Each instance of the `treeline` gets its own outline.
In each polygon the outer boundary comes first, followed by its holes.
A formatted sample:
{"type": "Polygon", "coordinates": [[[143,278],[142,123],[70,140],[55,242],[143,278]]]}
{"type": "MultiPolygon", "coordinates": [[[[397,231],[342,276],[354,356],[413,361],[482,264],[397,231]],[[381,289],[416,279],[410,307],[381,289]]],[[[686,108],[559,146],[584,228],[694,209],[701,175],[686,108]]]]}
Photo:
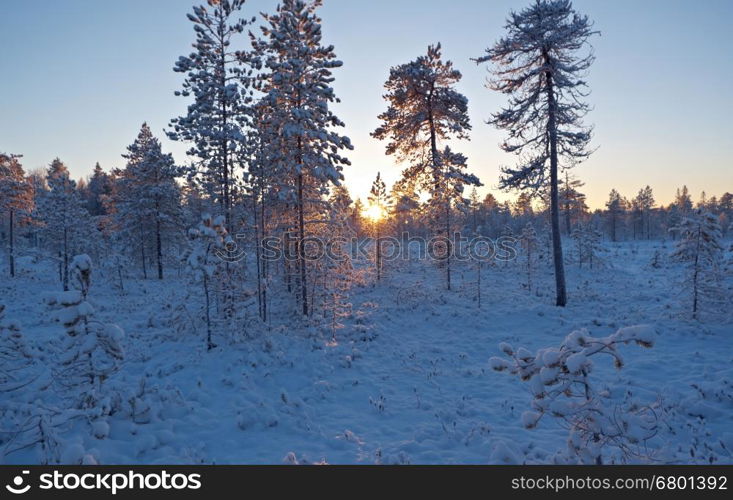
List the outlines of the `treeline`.
{"type": "MultiPolygon", "coordinates": [[[[186,114],[171,120],[166,136],[189,145],[187,164],[177,166],[146,124],[124,154],[125,166],[106,173],[98,164],[89,179],[73,182],[63,161],[54,159],[47,170],[25,174],[19,156],[3,155],[0,170],[0,202],[10,275],[14,275],[18,248],[56,260],[60,284],[68,289],[70,258],[83,252],[110,270],[121,288],[127,275],[163,279],[171,272],[189,274],[201,287],[208,313],[211,299],[222,317],[244,316],[254,300],[260,319],[269,320],[274,295],[303,316],[336,315],[357,272],[347,259],[307,259],[307,242],[316,238],[327,244],[374,229],[378,238],[388,232],[443,237],[445,244],[439,262],[450,290],[454,236],[458,233],[493,237],[534,233],[548,240],[556,285],[556,304],[567,303],[562,235],[571,236],[589,250],[602,232],[609,240],[680,237],[679,228],[694,206],[685,187],[671,206],[659,207],[648,185],[629,201],[613,190],[605,210],[588,211],[580,182],[570,170],[588,157],[592,130],[582,122],[590,107],[583,101],[588,93],[583,76],[594,62],[587,40],[596,34],[589,18],[578,13],[568,0],[534,0],[525,10],[509,13],[504,36],[474,62],[492,65],[489,89],[507,96],[507,106],[492,114],[489,122],[507,133],[501,149],[517,155],[517,166],[504,168],[499,186],[519,192],[516,203],[499,203],[491,194],[480,200],[475,190],[482,182],[468,170],[467,158],[456,150],[471,130],[467,98],[455,89],[463,75],[443,58],[440,44],[429,46],[425,54],[391,69],[384,85],[386,106],[372,135],[404,166],[401,177],[389,192],[378,175],[367,204],[352,199],[343,183],[351,142],[341,132],[345,124],[332,112],[334,71],[341,67],[333,46],[324,43],[318,10],[322,1],[283,0],[274,13],[244,19],[244,0],[209,0],[207,5],[195,7],[188,17],[194,29],[193,50],[175,63],[174,70],[183,76],[182,88],[175,92],[189,103],[186,114]],[[265,259],[263,241],[280,237],[293,259],[265,259]]],[[[728,230],[731,218],[731,194],[699,201],[728,230]]]]}

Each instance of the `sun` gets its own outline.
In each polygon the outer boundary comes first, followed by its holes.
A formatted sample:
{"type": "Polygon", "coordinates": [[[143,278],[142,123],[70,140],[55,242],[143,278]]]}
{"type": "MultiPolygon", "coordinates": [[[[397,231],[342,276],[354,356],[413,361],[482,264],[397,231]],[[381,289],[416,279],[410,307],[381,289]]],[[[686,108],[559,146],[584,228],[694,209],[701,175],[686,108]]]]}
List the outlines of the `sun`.
{"type": "Polygon", "coordinates": [[[362,211],[363,216],[375,222],[383,219],[387,216],[384,208],[378,205],[374,204],[367,207],[362,211]]]}

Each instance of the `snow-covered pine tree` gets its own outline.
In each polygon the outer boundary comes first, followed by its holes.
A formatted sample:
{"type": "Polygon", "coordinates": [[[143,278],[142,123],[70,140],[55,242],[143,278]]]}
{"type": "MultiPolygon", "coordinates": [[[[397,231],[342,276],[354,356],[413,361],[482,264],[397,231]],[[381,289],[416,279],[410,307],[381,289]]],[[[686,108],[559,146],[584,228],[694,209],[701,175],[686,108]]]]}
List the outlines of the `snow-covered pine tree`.
{"type": "Polygon", "coordinates": [[[236,43],[247,25],[253,23],[256,19],[246,20],[237,17],[246,0],[208,0],[207,6],[195,6],[187,18],[193,23],[196,38],[191,55],[179,57],[173,71],[185,74],[182,91],[176,91],[175,95],[194,98],[185,115],[171,120],[171,128],[167,135],[172,140],[190,142],[192,146],[187,153],[198,161],[192,165],[189,176],[198,180],[206,194],[219,205],[227,227],[231,228],[233,200],[236,181],[235,164],[248,144],[242,129],[248,125],[250,111],[252,74],[250,53],[242,50],[235,50],[236,43]]]}
{"type": "Polygon", "coordinates": [[[492,357],[488,363],[494,371],[506,371],[528,382],[533,397],[531,410],[522,413],[521,420],[525,428],[534,429],[545,415],[563,420],[569,430],[567,455],[559,457],[565,463],[593,464],[616,463],[648,454],[645,442],[657,433],[658,417],[652,406],[630,401],[615,404],[610,398],[610,394],[591,376],[593,365],[591,357],[602,354],[612,357],[616,368],[620,369],[624,363],[618,349],[621,345],[634,343],[648,349],[654,345],[657,333],[646,324],[618,329],[616,333],[603,338],[593,337],[584,328],[570,333],[559,346],[540,349],[534,354],[522,347],[515,351],[509,344],[502,343],[499,347],[508,358],[492,357]]]}
{"type": "Polygon", "coordinates": [[[221,271],[224,266],[225,262],[221,257],[226,251],[227,246],[234,243],[224,224],[224,216],[213,217],[208,214],[204,214],[200,224],[195,228],[189,229],[189,236],[191,247],[186,258],[186,262],[193,279],[201,284],[204,296],[203,313],[207,333],[206,337],[207,351],[216,347],[212,339],[212,327],[213,323],[211,309],[212,282],[221,271]]]}
{"type": "Polygon", "coordinates": [[[587,197],[582,193],[578,189],[584,186],[584,183],[570,175],[569,169],[565,169],[565,174],[563,179],[559,180],[560,184],[559,189],[559,204],[562,210],[565,224],[565,230],[568,235],[571,234],[573,223],[579,221],[588,208],[585,202],[587,197]]]}
{"type": "Polygon", "coordinates": [[[571,236],[576,244],[576,249],[578,257],[578,264],[581,269],[584,262],[588,263],[592,270],[595,262],[596,266],[600,261],[599,254],[603,249],[601,242],[602,234],[589,222],[579,222],[572,231],[571,236]]]}
{"type": "Polygon", "coordinates": [[[338,185],[343,178],[342,167],[351,163],[340,153],[345,149],[353,149],[350,140],[335,130],[345,125],[328,106],[337,100],[332,86],[332,70],[342,66],[342,62],[336,59],[333,46],[322,46],[321,21],[316,12],[322,1],[283,0],[275,14],[263,16],[267,24],[262,28],[263,40],[252,38],[255,52],[262,55],[266,71],[262,88],[266,94],[264,99],[270,107],[268,118],[270,128],[276,131],[268,145],[267,156],[280,181],[276,187],[280,201],[295,209],[295,218],[291,226],[296,234],[297,278],[300,304],[303,315],[309,315],[308,284],[308,267],[305,254],[305,242],[308,235],[313,232],[311,218],[323,217],[325,210],[323,199],[330,185],[338,185]]]}
{"type": "Polygon", "coordinates": [[[53,378],[62,388],[71,393],[71,397],[80,408],[94,408],[102,401],[102,382],[117,370],[124,357],[122,343],[125,333],[118,325],[101,323],[94,318],[95,310],[88,300],[92,274],[92,261],[88,255],[82,254],[74,257],[70,264],[69,278],[71,290],[52,294],[46,298],[46,303],[56,310],[52,318],[64,326],[66,333],[58,360],[59,365],[53,378]]]}
{"type": "MultiPolygon", "coordinates": [[[[514,244],[516,240],[514,231],[511,224],[507,224],[501,229],[500,239],[506,244],[514,244]]],[[[510,260],[508,255],[503,254],[497,257],[504,262],[504,267],[507,268],[510,260]]]]}
{"type": "Polygon", "coordinates": [[[531,222],[527,222],[527,223],[520,234],[520,241],[525,253],[527,278],[527,289],[531,294],[532,288],[532,273],[534,268],[534,264],[537,257],[537,249],[539,245],[539,240],[535,228],[531,222]]]}
{"type": "Polygon", "coordinates": [[[642,232],[646,234],[646,239],[651,239],[652,227],[652,216],[656,202],[654,197],[652,188],[648,185],[639,191],[636,199],[641,212],[641,225],[642,232]]]}
{"type": "Polygon", "coordinates": [[[468,203],[462,195],[465,185],[482,185],[477,177],[466,172],[467,162],[465,155],[453,152],[448,146],[440,150],[440,142],[452,139],[467,139],[471,128],[467,111],[468,100],[454,88],[463,75],[453,67],[452,61],[442,61],[441,44],[428,46],[427,53],[408,63],[391,68],[389,77],[385,84],[388,109],[377,117],[383,122],[371,135],[377,139],[390,141],[386,148],[386,155],[396,155],[398,161],[409,163],[409,167],[403,171],[403,176],[409,179],[422,190],[430,194],[431,221],[438,235],[442,236],[446,244],[443,260],[446,271],[446,287],[451,289],[451,261],[453,234],[453,210],[455,205],[468,203]]]}
{"type": "Polygon", "coordinates": [[[611,241],[617,242],[620,231],[621,224],[626,213],[627,203],[625,199],[614,189],[612,189],[609,195],[609,199],[606,204],[607,212],[607,224],[609,231],[611,241]]]}
{"type": "Polygon", "coordinates": [[[123,238],[132,243],[129,248],[139,249],[143,271],[143,277],[147,277],[147,261],[146,250],[152,247],[155,254],[158,280],[164,278],[164,247],[171,247],[181,237],[182,214],[180,189],[176,181],[180,174],[180,170],[175,164],[171,155],[162,152],[159,140],[155,138],[147,124],[143,123],[137,138],[127,149],[127,153],[122,156],[127,160],[126,167],[118,173],[114,197],[116,226],[123,238]]]}
{"type": "Polygon", "coordinates": [[[6,218],[8,226],[7,240],[8,244],[8,252],[9,272],[11,277],[15,277],[15,234],[19,219],[26,218],[33,210],[33,199],[31,187],[25,177],[25,173],[19,160],[21,156],[12,154],[0,153],[0,221],[6,218]]]}
{"type": "Polygon", "coordinates": [[[594,60],[592,53],[578,54],[588,43],[588,39],[595,33],[588,17],[577,13],[569,0],[534,0],[530,6],[518,12],[511,12],[504,27],[508,34],[486,51],[485,55],[476,59],[476,63],[490,62],[494,64],[493,79],[488,83],[488,88],[511,96],[507,107],[494,114],[490,123],[509,132],[509,136],[502,146],[503,151],[519,155],[520,163],[516,168],[506,168],[500,183],[501,187],[537,190],[550,184],[550,211],[553,241],[553,253],[556,283],[556,305],[566,306],[567,297],[559,218],[558,168],[577,164],[591,154],[587,147],[591,137],[591,129],[583,124],[582,119],[590,107],[582,100],[586,96],[584,75],[594,60]]]}
{"type": "Polygon", "coordinates": [[[382,243],[381,239],[382,233],[382,226],[388,210],[388,205],[389,201],[385,184],[381,177],[381,173],[379,171],[376,178],[372,184],[368,200],[370,204],[370,209],[374,209],[374,216],[371,221],[374,226],[376,236],[375,257],[375,265],[377,277],[377,281],[381,281],[382,267],[382,243]]]}
{"type": "Polygon", "coordinates": [[[86,207],[92,217],[97,217],[107,215],[105,200],[112,194],[112,181],[108,173],[104,171],[98,162],[95,165],[92,175],[88,179],[83,198],[85,199],[86,207]]]}
{"type": "Polygon", "coordinates": [[[390,193],[390,204],[392,208],[390,215],[392,218],[397,232],[396,236],[406,241],[411,234],[416,235],[418,231],[418,224],[420,205],[419,196],[416,190],[415,184],[410,178],[403,177],[395,182],[392,187],[390,193]]]}
{"type": "Polygon", "coordinates": [[[337,342],[337,332],[344,326],[342,322],[344,318],[350,315],[352,311],[352,305],[349,299],[355,276],[355,272],[348,248],[350,240],[355,233],[350,223],[351,215],[351,198],[347,189],[343,184],[334,188],[329,199],[328,224],[321,227],[322,233],[318,235],[328,250],[323,260],[315,265],[321,268],[323,295],[321,302],[324,318],[328,322],[331,335],[331,342],[337,342]]]}
{"type": "Polygon", "coordinates": [[[46,178],[49,190],[41,193],[36,208],[34,216],[42,225],[41,233],[44,245],[58,254],[60,279],[65,291],[69,290],[69,265],[71,257],[79,251],[89,246],[94,237],[94,228],[88,212],[84,206],[83,201],[74,181],[70,179],[69,172],[67,168],[60,159],[55,158],[49,167],[46,178]]]}
{"type": "Polygon", "coordinates": [[[720,277],[719,273],[723,247],[721,241],[721,230],[716,217],[702,209],[698,209],[684,217],[678,231],[681,237],[672,256],[676,260],[687,263],[689,267],[684,283],[691,293],[692,311],[692,319],[698,319],[703,300],[714,302],[721,299],[720,277]]]}

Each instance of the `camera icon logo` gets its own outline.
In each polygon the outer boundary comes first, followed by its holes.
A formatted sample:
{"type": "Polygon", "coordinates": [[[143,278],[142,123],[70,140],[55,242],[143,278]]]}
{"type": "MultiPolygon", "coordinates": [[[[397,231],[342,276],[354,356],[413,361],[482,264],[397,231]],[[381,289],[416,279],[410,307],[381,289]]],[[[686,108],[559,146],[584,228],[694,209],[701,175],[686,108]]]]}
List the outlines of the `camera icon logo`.
{"type": "Polygon", "coordinates": [[[11,486],[10,484],[6,485],[6,489],[10,492],[14,494],[23,494],[29,491],[31,487],[28,483],[23,487],[24,481],[23,475],[28,475],[30,471],[24,470],[21,475],[15,476],[11,486]]]}

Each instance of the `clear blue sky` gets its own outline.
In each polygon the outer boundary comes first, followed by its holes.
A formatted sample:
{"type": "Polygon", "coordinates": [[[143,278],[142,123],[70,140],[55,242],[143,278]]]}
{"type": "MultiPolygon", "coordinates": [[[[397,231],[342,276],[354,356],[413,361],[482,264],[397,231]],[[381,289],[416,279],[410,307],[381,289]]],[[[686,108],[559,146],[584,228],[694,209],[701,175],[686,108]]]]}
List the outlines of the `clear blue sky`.
{"type": "MultiPolygon", "coordinates": [[[[97,160],[106,169],[124,165],[120,155],[136,135],[141,123],[146,120],[161,138],[170,118],[185,111],[186,99],[173,96],[182,79],[171,69],[178,56],[189,52],[194,33],[185,16],[193,4],[185,0],[127,0],[115,2],[92,0],[37,0],[26,2],[4,0],[0,47],[0,151],[23,154],[26,170],[47,165],[56,155],[67,163],[75,177],[87,176],[97,160]]],[[[576,169],[593,208],[602,205],[611,187],[630,197],[646,184],[653,186],[658,201],[669,203],[676,187],[687,183],[696,199],[702,189],[711,195],[733,190],[733,3],[729,0],[680,1],[574,0],[575,7],[592,18],[603,35],[593,40],[597,58],[589,77],[594,108],[588,120],[596,125],[594,144],[600,148],[590,160],[576,169]]],[[[503,103],[503,97],[483,88],[487,70],[469,62],[500,36],[507,11],[523,7],[528,1],[498,0],[375,0],[365,1],[325,0],[322,10],[325,43],[332,43],[345,66],[336,72],[336,91],[343,102],[336,107],[356,148],[350,157],[354,165],[345,171],[347,184],[356,196],[364,196],[378,169],[389,183],[397,179],[401,168],[383,154],[384,145],[368,136],[378,123],[376,115],[385,109],[382,86],[390,66],[403,63],[424,52],[429,43],[442,42],[445,57],[452,59],[464,76],[459,88],[468,96],[473,127],[472,140],[454,146],[468,155],[470,168],[492,191],[497,183],[500,165],[515,161],[497,149],[502,135],[483,121],[503,103]]],[[[275,0],[249,0],[244,11],[248,16],[275,9],[275,0]]],[[[163,139],[164,147],[183,163],[185,146],[163,139]]],[[[496,192],[501,200],[509,195],[496,192]]]]}

